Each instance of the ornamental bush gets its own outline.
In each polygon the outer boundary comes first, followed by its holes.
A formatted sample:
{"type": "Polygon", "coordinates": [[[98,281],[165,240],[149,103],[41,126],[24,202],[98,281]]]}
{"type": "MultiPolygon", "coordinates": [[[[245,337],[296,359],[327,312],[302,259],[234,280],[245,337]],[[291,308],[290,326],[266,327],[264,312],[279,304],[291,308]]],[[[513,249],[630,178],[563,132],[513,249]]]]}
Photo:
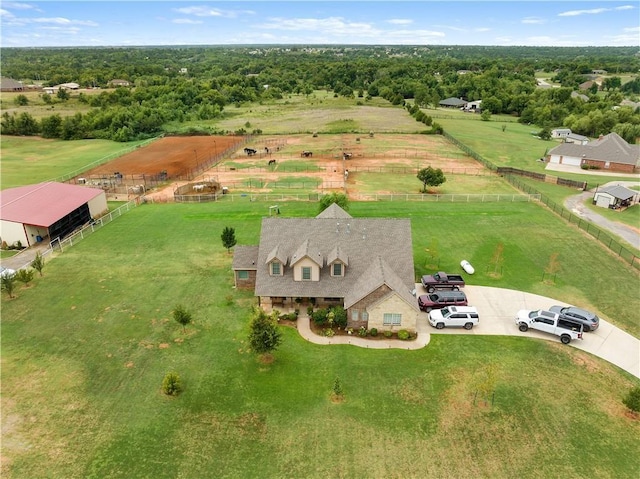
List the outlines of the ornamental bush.
{"type": "Polygon", "coordinates": [[[376,337],[378,335],[378,331],[377,328],[371,328],[369,332],[369,333],[372,337],[376,337]]]}
{"type": "Polygon", "coordinates": [[[170,395],[178,395],[182,390],[182,386],[180,378],[178,374],[174,372],[168,372],[164,378],[162,385],[162,389],[165,394],[170,395]]]}
{"type": "Polygon", "coordinates": [[[633,387],[629,392],[623,399],[623,404],[632,411],[636,412],[640,412],[640,387],[633,387]]]}
{"type": "Polygon", "coordinates": [[[410,335],[408,331],[403,329],[404,330],[399,330],[397,334],[399,340],[405,340],[409,339],[410,335]]]}

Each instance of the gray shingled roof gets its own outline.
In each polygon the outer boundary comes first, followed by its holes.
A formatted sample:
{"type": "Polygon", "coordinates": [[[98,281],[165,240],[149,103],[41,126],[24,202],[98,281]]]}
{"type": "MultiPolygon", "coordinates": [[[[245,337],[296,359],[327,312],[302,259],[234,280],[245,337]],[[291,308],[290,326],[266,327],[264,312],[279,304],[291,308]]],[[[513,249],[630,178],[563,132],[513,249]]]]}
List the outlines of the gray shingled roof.
{"type": "Polygon", "coordinates": [[[258,257],[258,246],[236,246],[234,249],[234,253],[232,265],[232,270],[257,270],[256,262],[258,257]]]}
{"type": "Polygon", "coordinates": [[[263,219],[257,265],[257,272],[255,294],[259,296],[304,297],[334,297],[345,298],[349,293],[357,296],[357,292],[368,287],[360,286],[353,290],[358,282],[371,266],[372,258],[380,257],[388,266],[384,276],[389,286],[395,289],[404,297],[414,288],[414,270],[410,219],[358,218],[314,218],[293,218],[269,217],[263,219]],[[341,258],[348,258],[348,264],[343,277],[332,277],[330,267],[321,268],[320,281],[293,281],[293,273],[291,267],[284,267],[284,276],[270,277],[266,259],[277,248],[278,253],[291,258],[306,240],[311,251],[318,251],[326,262],[337,246],[341,258]],[[394,279],[391,271],[399,280],[394,279]]]}
{"type": "Polygon", "coordinates": [[[309,239],[307,237],[291,257],[290,266],[294,265],[302,259],[306,257],[317,264],[321,269],[324,265],[324,257],[320,251],[320,250],[315,247],[311,246],[309,239]]]}
{"type": "Polygon", "coordinates": [[[549,155],[557,155],[579,157],[586,159],[611,162],[623,164],[630,164],[636,166],[640,161],[640,146],[636,145],[630,145],[616,133],[611,133],[603,137],[583,145],[571,143],[564,143],[556,147],[549,151],[549,155]]]}
{"type": "Polygon", "coordinates": [[[638,192],[632,190],[620,185],[610,185],[598,189],[597,192],[604,192],[609,194],[617,198],[622,200],[626,200],[635,196],[638,192]]]}
{"type": "Polygon", "coordinates": [[[416,301],[411,292],[415,285],[411,283],[411,290],[407,286],[388,263],[379,256],[372,260],[368,268],[353,285],[344,297],[344,307],[348,308],[364,298],[385,284],[392,290],[399,294],[405,301],[417,309],[416,301]]]}
{"type": "Polygon", "coordinates": [[[342,218],[351,218],[353,217],[338,205],[336,203],[332,203],[332,204],[315,217],[318,218],[335,218],[333,219],[342,218]]]}
{"type": "Polygon", "coordinates": [[[467,101],[458,98],[452,97],[439,101],[439,105],[445,106],[449,106],[458,107],[463,106],[467,104],[467,101]]]}

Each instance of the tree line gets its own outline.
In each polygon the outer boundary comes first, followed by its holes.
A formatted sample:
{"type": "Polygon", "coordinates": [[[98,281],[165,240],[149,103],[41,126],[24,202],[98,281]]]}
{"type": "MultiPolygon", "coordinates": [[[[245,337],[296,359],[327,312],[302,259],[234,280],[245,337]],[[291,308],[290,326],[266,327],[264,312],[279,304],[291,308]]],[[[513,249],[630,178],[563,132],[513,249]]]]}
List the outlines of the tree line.
{"type": "MultiPolygon", "coordinates": [[[[27,112],[4,113],[1,118],[3,134],[32,135],[62,139],[99,138],[126,141],[158,135],[169,122],[195,122],[223,117],[227,106],[280,99],[289,94],[309,95],[315,90],[330,90],[336,95],[366,101],[379,96],[396,105],[414,105],[422,109],[435,108],[441,100],[451,97],[482,101],[483,109],[493,114],[509,114],[521,122],[545,128],[567,125],[576,133],[593,136],[615,131],[632,143],[640,134],[640,111],[629,106],[619,106],[624,98],[637,100],[640,93],[640,57],[631,47],[562,48],[542,47],[384,47],[298,47],[169,47],[54,49],[3,49],[2,66],[3,74],[26,82],[38,81],[48,86],[75,81],[83,87],[108,87],[113,79],[124,79],[133,86],[104,90],[98,95],[79,94],[78,101],[90,107],[88,112],[64,118],[55,114],[37,121],[27,112]],[[579,85],[589,79],[593,69],[610,71],[602,84],[576,94],[579,85]],[[554,71],[553,79],[561,88],[538,88],[535,75],[538,70],[554,71]],[[623,84],[620,75],[637,75],[623,84]]],[[[62,90],[56,95],[42,94],[43,102],[53,104],[68,101],[68,93],[62,90]]],[[[24,106],[26,98],[18,97],[17,106],[24,106]]]]}

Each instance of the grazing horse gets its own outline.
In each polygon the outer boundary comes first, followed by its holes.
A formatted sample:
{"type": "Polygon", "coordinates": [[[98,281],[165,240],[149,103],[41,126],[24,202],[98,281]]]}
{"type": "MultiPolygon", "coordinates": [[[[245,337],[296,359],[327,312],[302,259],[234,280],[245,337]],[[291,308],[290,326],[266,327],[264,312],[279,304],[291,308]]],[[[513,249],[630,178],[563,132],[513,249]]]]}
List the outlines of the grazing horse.
{"type": "Polygon", "coordinates": [[[268,166],[270,166],[276,164],[276,160],[274,159],[268,161],[268,166]]]}
{"type": "Polygon", "coordinates": [[[196,192],[203,192],[205,188],[206,185],[202,184],[197,184],[193,186],[193,190],[196,192]]]}
{"type": "Polygon", "coordinates": [[[264,148],[265,152],[265,154],[269,155],[270,153],[270,152],[269,148],[265,146],[264,148]]]}
{"type": "Polygon", "coordinates": [[[301,153],[301,157],[311,157],[313,153],[310,151],[306,150],[301,153]]]}
{"type": "Polygon", "coordinates": [[[346,160],[351,158],[352,157],[352,153],[344,152],[343,153],[343,159],[346,160]]]}
{"type": "Polygon", "coordinates": [[[257,152],[257,150],[250,148],[244,148],[244,152],[249,156],[252,156],[256,154],[257,152]]]}

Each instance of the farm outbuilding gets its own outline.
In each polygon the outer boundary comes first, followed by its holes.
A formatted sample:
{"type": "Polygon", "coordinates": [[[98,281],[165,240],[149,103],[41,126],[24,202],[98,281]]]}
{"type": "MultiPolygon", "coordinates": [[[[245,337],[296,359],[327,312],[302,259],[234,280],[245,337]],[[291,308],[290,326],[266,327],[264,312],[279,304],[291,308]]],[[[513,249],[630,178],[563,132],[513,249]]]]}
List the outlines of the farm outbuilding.
{"type": "Polygon", "coordinates": [[[617,209],[629,206],[634,203],[634,197],[639,193],[620,185],[610,185],[599,189],[594,193],[593,203],[597,206],[606,208],[617,209]]]}
{"type": "Polygon", "coordinates": [[[52,182],[7,189],[0,192],[0,235],[1,241],[11,245],[19,241],[22,245],[27,247],[35,244],[47,238],[51,240],[64,237],[71,233],[77,228],[106,213],[108,209],[105,192],[99,189],[52,182]]]}

